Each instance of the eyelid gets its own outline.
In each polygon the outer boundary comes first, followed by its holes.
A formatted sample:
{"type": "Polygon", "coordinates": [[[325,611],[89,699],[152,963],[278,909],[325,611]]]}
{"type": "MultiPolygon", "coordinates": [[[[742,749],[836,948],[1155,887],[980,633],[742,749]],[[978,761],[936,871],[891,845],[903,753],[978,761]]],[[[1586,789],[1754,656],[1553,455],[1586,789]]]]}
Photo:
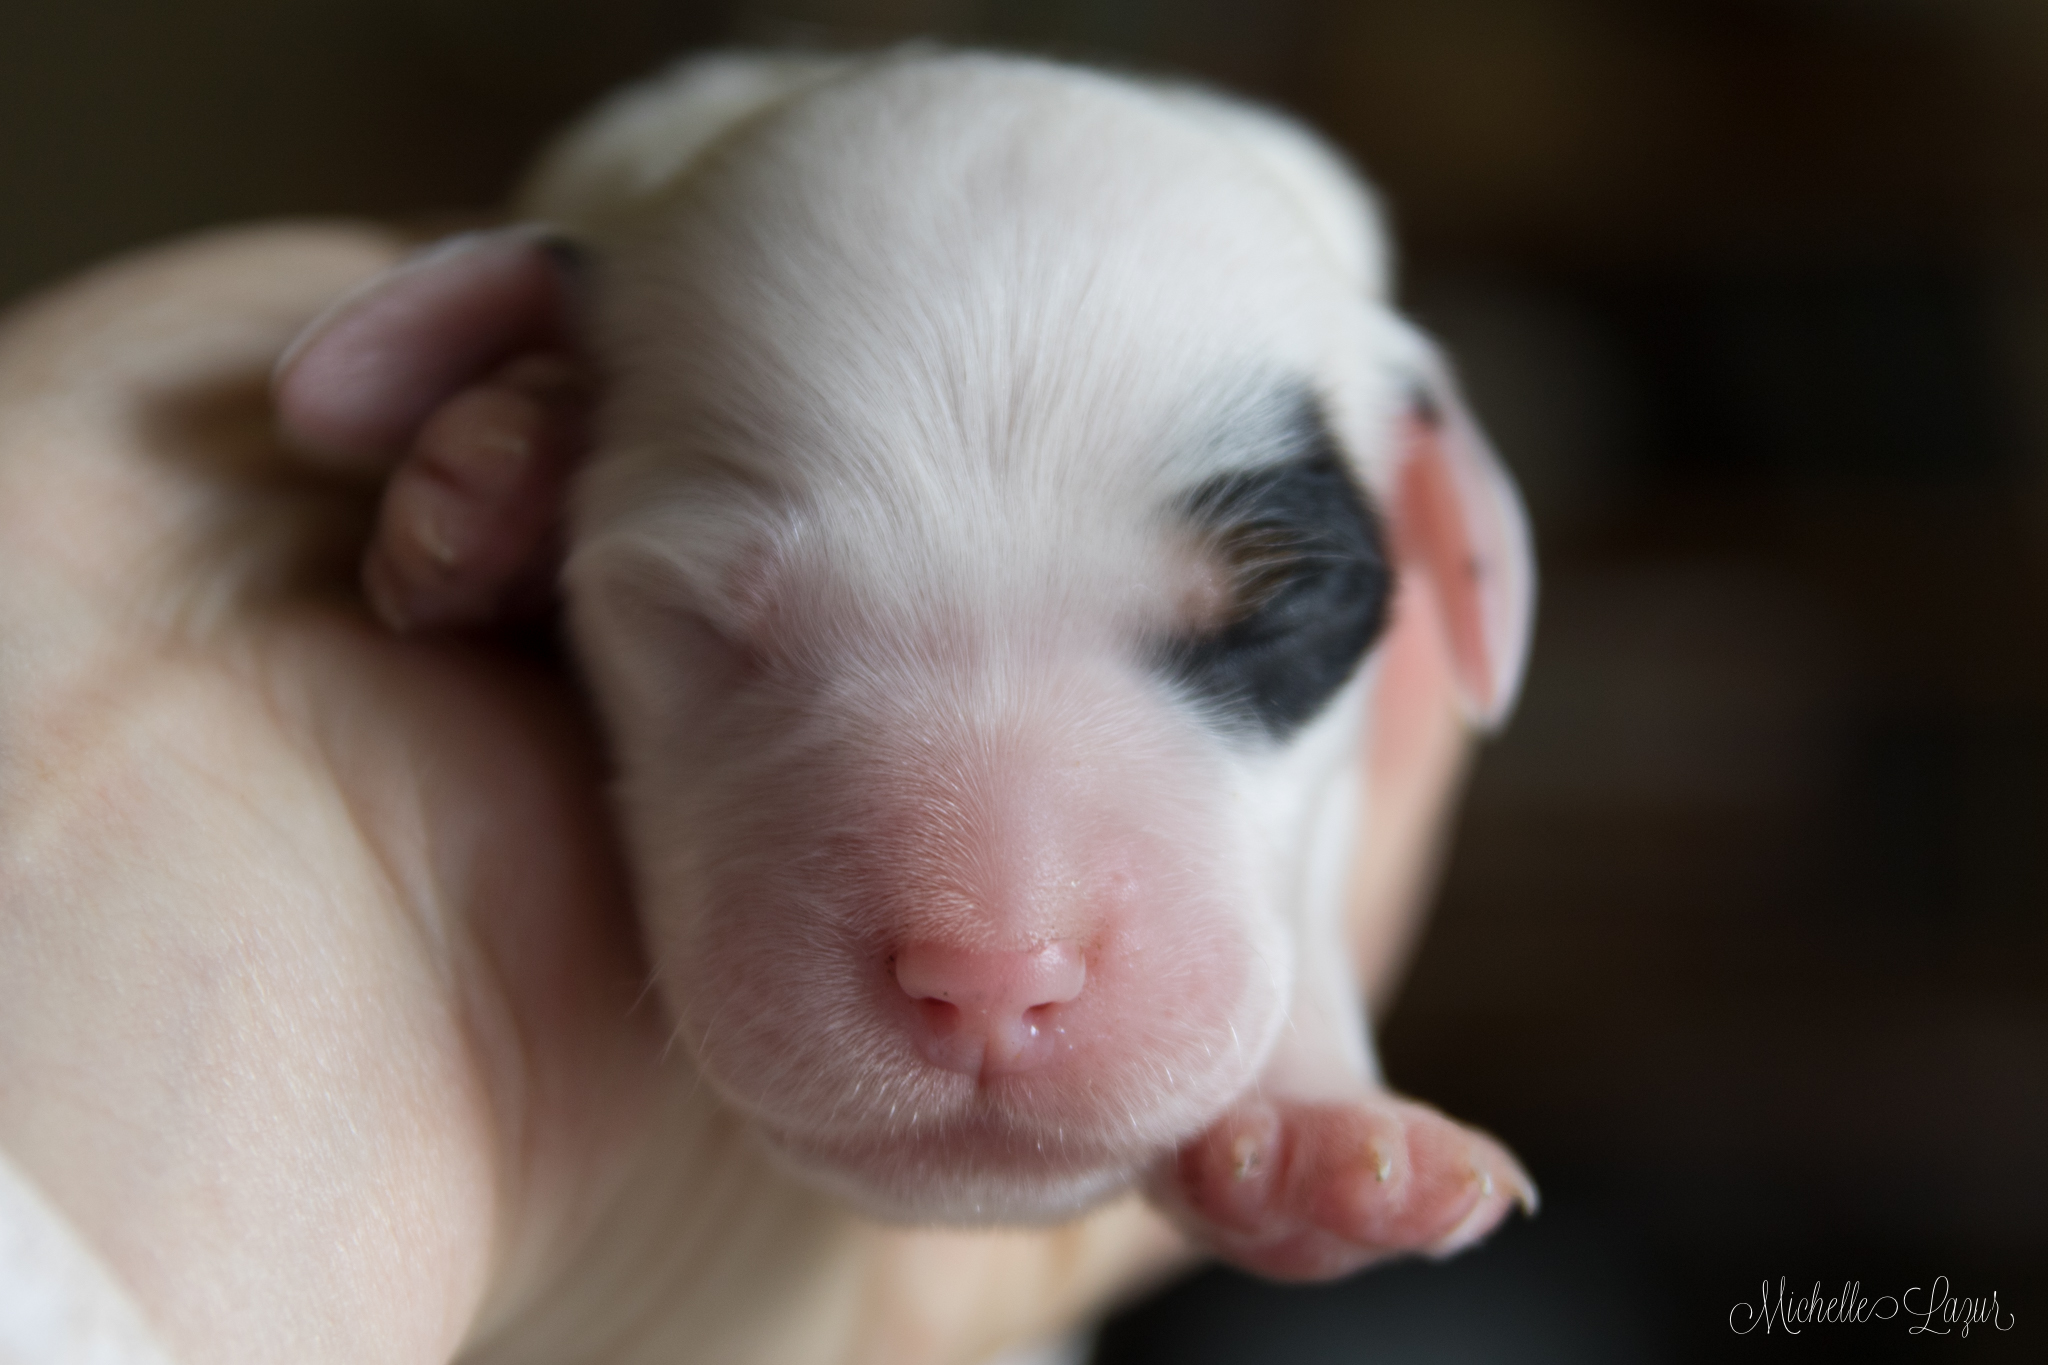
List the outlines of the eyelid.
{"type": "Polygon", "coordinates": [[[1220,528],[1209,538],[1211,553],[1221,560],[1226,580],[1227,605],[1220,622],[1226,626],[1250,618],[1282,592],[1303,560],[1304,538],[1297,532],[1270,521],[1247,521],[1220,528]]]}
{"type": "Polygon", "coordinates": [[[1179,508],[1209,569],[1208,613],[1188,623],[1191,630],[1163,643],[1159,662],[1220,725],[1281,740],[1317,715],[1354,675],[1385,627],[1394,577],[1387,534],[1379,512],[1325,431],[1298,457],[1224,475],[1194,491],[1179,508]]]}

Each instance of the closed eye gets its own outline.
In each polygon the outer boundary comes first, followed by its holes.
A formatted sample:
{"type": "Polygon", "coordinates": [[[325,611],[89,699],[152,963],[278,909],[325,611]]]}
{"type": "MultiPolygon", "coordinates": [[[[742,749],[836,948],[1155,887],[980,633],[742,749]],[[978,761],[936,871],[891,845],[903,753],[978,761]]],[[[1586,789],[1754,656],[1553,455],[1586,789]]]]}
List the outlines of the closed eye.
{"type": "Polygon", "coordinates": [[[1353,674],[1385,626],[1394,577],[1381,521],[1346,467],[1313,402],[1303,400],[1304,452],[1280,463],[1223,476],[1197,490],[1184,504],[1184,513],[1229,584],[1220,618],[1164,644],[1161,663],[1169,674],[1208,704],[1281,740],[1313,718],[1353,674]]]}

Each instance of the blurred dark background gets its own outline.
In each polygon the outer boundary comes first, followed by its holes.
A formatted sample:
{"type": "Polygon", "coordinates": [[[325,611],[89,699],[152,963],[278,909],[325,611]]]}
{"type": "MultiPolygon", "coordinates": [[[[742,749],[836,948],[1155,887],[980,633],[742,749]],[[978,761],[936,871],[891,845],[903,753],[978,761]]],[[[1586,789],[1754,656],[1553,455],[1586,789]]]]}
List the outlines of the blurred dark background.
{"type": "Polygon", "coordinates": [[[726,40],[855,45],[923,32],[1204,76],[1297,110],[1353,153],[1387,193],[1404,257],[1403,300],[1446,340],[1535,510],[1546,583],[1524,706],[1479,767],[1437,916],[1383,1040],[1393,1081],[1505,1136],[1545,1186],[1545,1212],[1448,1266],[1404,1266],[1327,1289],[1280,1291],[1209,1271],[1110,1323],[1097,1362],[1681,1362],[1752,1358],[2048,1360],[2048,4],[2028,0],[1482,0],[1389,4],[1310,0],[779,0],[657,4],[649,0],[209,0],[10,4],[0,9],[0,299],[159,235],[248,216],[489,206],[541,136],[597,93],[687,47],[726,40]],[[1727,1317],[1765,1281],[1893,1294],[1945,1275],[1955,1294],[1998,1296],[2015,1329],[1910,1338],[1904,1320],[1737,1338],[1727,1317]]]}

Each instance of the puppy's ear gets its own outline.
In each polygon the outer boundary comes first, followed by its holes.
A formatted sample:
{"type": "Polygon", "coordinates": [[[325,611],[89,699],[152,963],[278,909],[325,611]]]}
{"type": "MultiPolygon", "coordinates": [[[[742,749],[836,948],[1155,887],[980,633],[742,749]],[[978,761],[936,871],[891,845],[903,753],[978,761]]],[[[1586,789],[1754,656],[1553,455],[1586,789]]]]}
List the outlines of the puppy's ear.
{"type": "Polygon", "coordinates": [[[451,237],[417,254],[340,300],[303,332],[279,362],[272,384],[285,437],[305,451],[343,465],[381,467],[403,454],[428,418],[450,398],[517,354],[573,350],[576,252],[565,240],[532,227],[517,227],[451,237]]]}
{"type": "Polygon", "coordinates": [[[1401,448],[1394,492],[1394,540],[1401,568],[1424,579],[1451,655],[1460,698],[1469,719],[1482,728],[1497,728],[1510,713],[1519,691],[1533,623],[1535,572],[1527,518],[1513,481],[1470,414],[1441,355],[1425,340],[1411,333],[1414,391],[1400,431],[1401,448]]]}

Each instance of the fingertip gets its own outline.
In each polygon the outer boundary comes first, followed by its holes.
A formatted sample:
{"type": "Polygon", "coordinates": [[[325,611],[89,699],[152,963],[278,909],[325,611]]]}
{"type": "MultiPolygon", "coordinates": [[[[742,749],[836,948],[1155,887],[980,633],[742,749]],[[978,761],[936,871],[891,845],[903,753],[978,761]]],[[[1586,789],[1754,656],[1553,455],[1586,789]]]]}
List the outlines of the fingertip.
{"type": "Polygon", "coordinates": [[[398,634],[408,634],[414,623],[407,609],[404,592],[388,556],[379,543],[373,543],[365,557],[361,578],[361,585],[374,615],[391,631],[398,634]]]}

